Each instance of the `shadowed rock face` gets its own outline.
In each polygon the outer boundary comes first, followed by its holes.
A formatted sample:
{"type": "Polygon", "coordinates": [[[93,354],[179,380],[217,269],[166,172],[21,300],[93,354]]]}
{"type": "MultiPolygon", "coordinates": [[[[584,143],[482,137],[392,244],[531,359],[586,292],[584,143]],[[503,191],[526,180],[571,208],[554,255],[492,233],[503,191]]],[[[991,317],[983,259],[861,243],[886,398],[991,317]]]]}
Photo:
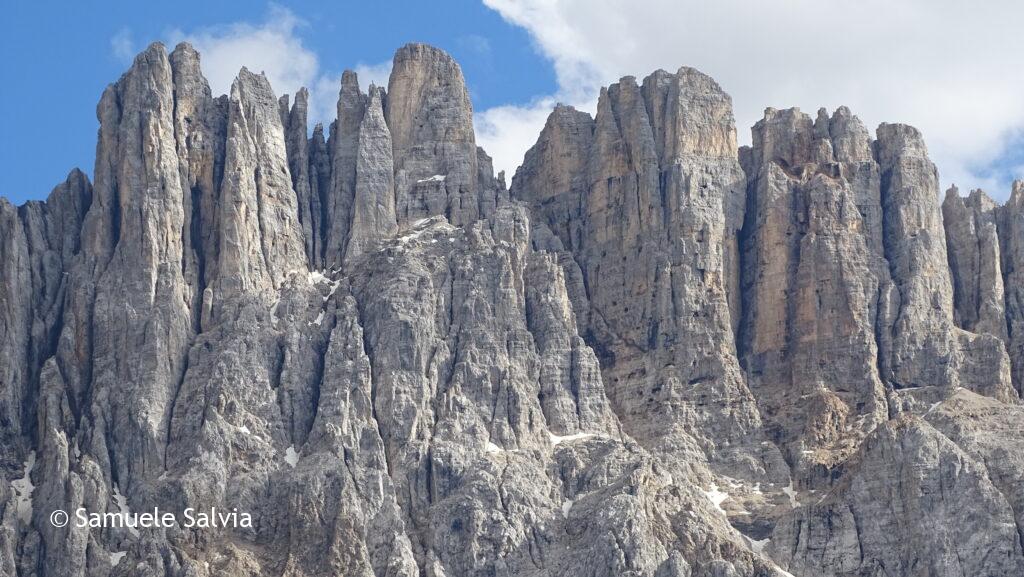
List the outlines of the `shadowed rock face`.
{"type": "Polygon", "coordinates": [[[753,129],[753,146],[738,151],[730,98],[712,79],[690,68],[622,80],[601,91],[596,116],[558,105],[507,190],[475,139],[468,93],[459,66],[442,50],[414,43],[397,50],[389,86],[362,88],[353,72],[342,75],[336,121],[309,134],[306,91],[278,98],[264,76],[241,70],[228,95],[213,98],[193,48],[152,46],[102,95],[95,181],[76,170],[44,201],[0,208],[0,574],[23,576],[543,576],[1012,575],[1024,573],[1024,416],[1019,400],[1024,363],[1024,216],[1024,183],[999,207],[979,191],[938,204],[937,172],[916,129],[882,124],[874,138],[846,108],[816,116],[770,109],[753,129]],[[252,527],[86,528],[50,524],[52,510],[97,512],[233,509],[252,515],[252,527]]]}

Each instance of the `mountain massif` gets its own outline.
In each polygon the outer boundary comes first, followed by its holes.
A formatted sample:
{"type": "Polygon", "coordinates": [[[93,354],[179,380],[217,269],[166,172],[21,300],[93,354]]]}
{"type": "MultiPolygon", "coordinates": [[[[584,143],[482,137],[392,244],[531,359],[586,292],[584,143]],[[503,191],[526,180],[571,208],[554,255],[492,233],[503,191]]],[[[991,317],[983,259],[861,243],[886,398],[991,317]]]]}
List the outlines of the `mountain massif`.
{"type": "Polygon", "coordinates": [[[94,180],[76,169],[44,201],[0,208],[0,575],[24,577],[315,577],[614,577],[1007,577],[1024,574],[1024,186],[1018,181],[1002,207],[977,190],[965,198],[950,189],[941,205],[937,171],[916,128],[883,123],[873,136],[847,108],[816,114],[768,109],[752,131],[752,147],[739,147],[730,98],[714,80],[691,68],[623,79],[601,91],[595,116],[558,105],[509,185],[475,141],[471,102],[459,66],[442,50],[414,43],[397,50],[388,86],[362,90],[354,72],[342,77],[335,122],[308,130],[308,93],[277,98],[266,78],[242,68],[228,95],[213,97],[193,47],[153,44],[101,96],[94,180]],[[223,510],[251,515],[251,527],[81,527],[74,520],[79,508],[125,520],[150,511],[223,510]],[[67,526],[52,523],[57,509],[72,514],[67,526]]]}

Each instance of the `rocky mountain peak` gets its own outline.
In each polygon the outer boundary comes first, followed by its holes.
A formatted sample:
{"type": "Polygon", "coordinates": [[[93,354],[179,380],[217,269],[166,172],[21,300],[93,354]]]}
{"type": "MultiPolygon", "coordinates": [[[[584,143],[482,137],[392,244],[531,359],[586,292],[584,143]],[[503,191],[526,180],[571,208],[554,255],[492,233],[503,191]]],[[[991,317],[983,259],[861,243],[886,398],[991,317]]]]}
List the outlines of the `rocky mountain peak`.
{"type": "Polygon", "coordinates": [[[558,104],[507,189],[474,136],[471,104],[461,69],[445,51],[419,43],[398,49],[388,86],[362,89],[354,71],[341,75],[335,121],[309,129],[309,93],[276,96],[266,76],[241,69],[228,95],[213,97],[194,48],[183,42],[169,54],[157,42],[102,94],[94,183],[76,169],[45,200],[15,207],[0,198],[0,522],[0,574],[37,577],[306,575],[413,576],[559,575],[683,577],[1013,575],[1024,573],[1024,408],[1024,181],[1001,207],[978,189],[965,198],[951,188],[940,207],[937,171],[916,128],[883,123],[873,136],[850,110],[769,109],[752,130],[752,146],[738,150],[731,98],[712,78],[692,68],[627,77],[601,90],[595,116],[558,104]],[[252,527],[92,528],[51,524],[51,511],[237,510],[253,517],[252,527]]]}
{"type": "Polygon", "coordinates": [[[387,91],[386,119],[392,136],[393,156],[395,160],[395,190],[399,220],[404,223],[442,213],[455,225],[465,225],[478,219],[487,206],[493,205],[493,191],[479,191],[476,147],[472,119],[472,108],[461,69],[449,55],[441,50],[422,44],[409,44],[396,51],[387,91]]]}

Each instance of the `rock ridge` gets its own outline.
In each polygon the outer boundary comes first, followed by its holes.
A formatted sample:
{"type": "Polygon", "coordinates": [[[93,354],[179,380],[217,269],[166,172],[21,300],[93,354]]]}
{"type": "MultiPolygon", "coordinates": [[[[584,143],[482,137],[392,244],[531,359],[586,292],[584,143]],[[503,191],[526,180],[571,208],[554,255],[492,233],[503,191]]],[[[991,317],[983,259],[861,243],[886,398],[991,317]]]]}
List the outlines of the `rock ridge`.
{"type": "Polygon", "coordinates": [[[227,95],[212,96],[196,50],[184,42],[169,52],[158,43],[149,46],[102,96],[94,182],[76,169],[45,200],[16,207],[0,198],[0,575],[25,577],[314,575],[423,576],[563,575],[681,577],[1012,575],[1024,573],[1024,277],[1024,180],[1001,207],[979,190],[965,198],[952,188],[939,206],[937,171],[918,130],[884,123],[872,135],[850,110],[769,110],[752,129],[752,146],[738,148],[731,98],[711,77],[689,67],[623,79],[601,90],[595,116],[558,104],[508,187],[474,136],[472,106],[460,66],[441,49],[412,43],[397,50],[388,87],[361,87],[354,71],[342,74],[335,122],[309,128],[309,92],[277,96],[265,76],[242,68],[227,95]],[[253,528],[94,529],[50,524],[50,511],[80,508],[102,513],[218,507],[251,513],[253,528]]]}

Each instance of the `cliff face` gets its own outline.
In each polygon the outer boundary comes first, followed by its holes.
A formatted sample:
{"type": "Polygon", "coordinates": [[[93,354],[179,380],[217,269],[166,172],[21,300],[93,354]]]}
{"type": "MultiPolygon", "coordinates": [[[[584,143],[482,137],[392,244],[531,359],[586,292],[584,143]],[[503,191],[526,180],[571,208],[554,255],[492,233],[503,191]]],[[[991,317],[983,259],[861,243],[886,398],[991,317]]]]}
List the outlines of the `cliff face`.
{"type": "Polygon", "coordinates": [[[621,80],[601,92],[596,117],[559,105],[507,189],[474,139],[471,104],[459,66],[444,52],[421,44],[398,49],[389,86],[363,89],[351,71],[342,77],[336,122],[308,133],[306,91],[278,98],[265,78],[242,69],[227,96],[212,97],[195,51],[184,43],[169,54],[157,43],[102,95],[95,183],[76,170],[44,201],[0,210],[0,575],[45,577],[270,575],[447,576],[493,575],[806,576],[1024,575],[1024,276],[1024,182],[1001,207],[977,191],[965,200],[952,190],[939,208],[937,172],[916,129],[882,124],[874,138],[846,108],[816,116],[769,109],[753,130],[753,146],[738,150],[730,98],[712,79],[690,68],[621,80]],[[234,509],[252,515],[252,527],[91,528],[51,524],[52,510],[100,513],[234,509]]]}

